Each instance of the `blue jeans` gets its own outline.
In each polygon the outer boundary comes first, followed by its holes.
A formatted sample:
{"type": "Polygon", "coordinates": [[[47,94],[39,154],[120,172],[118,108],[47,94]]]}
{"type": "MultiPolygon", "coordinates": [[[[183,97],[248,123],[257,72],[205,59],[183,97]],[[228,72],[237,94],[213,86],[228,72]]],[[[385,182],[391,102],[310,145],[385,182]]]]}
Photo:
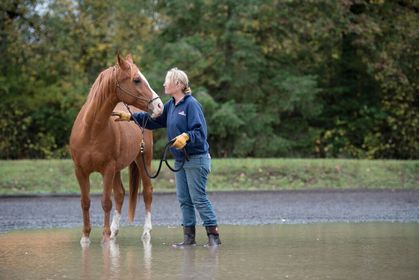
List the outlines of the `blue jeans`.
{"type": "MultiPolygon", "coordinates": [[[[208,176],[210,172],[211,160],[209,154],[203,154],[201,155],[191,155],[189,161],[185,161],[183,168],[179,171],[175,173],[176,183],[176,191],[182,214],[182,222],[183,226],[196,226],[195,208],[198,211],[204,226],[217,226],[217,219],[212,205],[208,198],[206,191],[206,185],[208,176]]],[[[175,168],[177,169],[181,166],[181,161],[175,161],[175,168]]]]}

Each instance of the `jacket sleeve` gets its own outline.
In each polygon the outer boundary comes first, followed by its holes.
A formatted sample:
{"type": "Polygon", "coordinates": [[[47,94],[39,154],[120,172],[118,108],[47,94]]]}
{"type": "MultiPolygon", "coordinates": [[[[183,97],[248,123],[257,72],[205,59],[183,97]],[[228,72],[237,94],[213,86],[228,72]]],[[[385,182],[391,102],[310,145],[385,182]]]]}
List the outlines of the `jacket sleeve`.
{"type": "Polygon", "coordinates": [[[205,118],[200,104],[196,102],[192,102],[188,107],[187,112],[188,120],[188,129],[186,132],[189,136],[189,144],[192,146],[198,145],[203,143],[206,141],[207,133],[207,128],[205,118]]]}
{"type": "Polygon", "coordinates": [[[162,115],[154,119],[152,119],[148,113],[144,112],[135,112],[132,114],[132,118],[136,120],[137,123],[141,126],[145,125],[145,128],[153,130],[153,129],[164,128],[167,126],[167,107],[165,104],[164,109],[162,115]]]}

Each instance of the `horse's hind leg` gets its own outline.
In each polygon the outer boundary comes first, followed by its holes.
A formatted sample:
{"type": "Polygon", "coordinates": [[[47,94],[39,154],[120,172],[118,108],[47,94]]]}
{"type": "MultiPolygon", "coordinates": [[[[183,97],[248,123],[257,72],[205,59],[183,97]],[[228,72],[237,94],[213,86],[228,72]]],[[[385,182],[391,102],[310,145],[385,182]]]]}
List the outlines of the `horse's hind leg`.
{"type": "Polygon", "coordinates": [[[121,179],[121,175],[120,172],[117,172],[114,178],[113,189],[115,205],[115,209],[114,214],[111,225],[111,234],[110,239],[114,239],[118,233],[120,224],[120,220],[122,207],[124,199],[125,193],[121,179]]]}
{"type": "Polygon", "coordinates": [[[83,234],[80,242],[82,246],[86,246],[90,243],[89,236],[91,231],[90,218],[89,210],[90,208],[90,187],[89,176],[83,172],[80,167],[75,166],[75,174],[78,181],[81,193],[81,205],[83,216],[83,234]]]}
{"type": "MultiPolygon", "coordinates": [[[[142,195],[143,193],[143,198],[145,205],[145,215],[144,228],[142,238],[144,240],[150,240],[151,236],[150,232],[152,231],[151,215],[152,197],[153,189],[152,185],[151,180],[147,175],[144,170],[143,161],[141,160],[139,161],[140,165],[139,168],[142,181],[143,188],[142,195]]],[[[147,170],[151,170],[151,160],[147,160],[147,170]]]]}

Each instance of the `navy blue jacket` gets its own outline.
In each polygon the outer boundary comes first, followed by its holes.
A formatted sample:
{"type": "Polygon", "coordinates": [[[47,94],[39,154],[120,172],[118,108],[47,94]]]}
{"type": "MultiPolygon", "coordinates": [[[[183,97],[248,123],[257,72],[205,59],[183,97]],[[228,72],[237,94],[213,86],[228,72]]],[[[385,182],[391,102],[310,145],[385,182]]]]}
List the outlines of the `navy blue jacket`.
{"type": "MultiPolygon", "coordinates": [[[[172,97],[164,106],[163,114],[153,120],[148,113],[143,112],[133,113],[132,116],[141,125],[145,124],[145,128],[150,129],[167,128],[167,137],[168,141],[185,132],[190,137],[185,147],[188,155],[204,154],[209,152],[209,145],[207,141],[207,126],[201,105],[192,95],[188,94],[175,106],[175,101],[172,97]]],[[[176,160],[183,160],[184,156],[183,152],[174,148],[170,149],[176,160]]]]}

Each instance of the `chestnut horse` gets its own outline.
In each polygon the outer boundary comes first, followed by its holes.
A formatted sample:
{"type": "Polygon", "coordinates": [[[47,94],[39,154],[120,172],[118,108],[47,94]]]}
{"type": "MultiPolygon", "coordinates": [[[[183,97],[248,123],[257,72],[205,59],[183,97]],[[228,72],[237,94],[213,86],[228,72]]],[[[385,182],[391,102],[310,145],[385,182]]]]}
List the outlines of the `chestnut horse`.
{"type": "Polygon", "coordinates": [[[131,222],[134,218],[138,192],[141,177],[143,185],[143,195],[145,206],[145,218],[143,236],[143,240],[150,239],[150,232],[152,228],[151,219],[152,187],[151,181],[145,173],[143,163],[147,168],[151,168],[152,152],[152,132],[147,130],[142,134],[139,127],[132,122],[115,122],[111,116],[113,109],[124,110],[123,102],[148,112],[153,117],[159,116],[163,110],[162,102],[132,60],[130,55],[125,59],[117,55],[117,65],[105,70],[99,75],[92,87],[85,103],[78,114],[72,129],[69,146],[75,169],[75,173],[80,187],[81,195],[81,206],[83,214],[83,233],[80,243],[85,245],[90,243],[89,237],[91,229],[89,212],[90,204],[90,184],[89,177],[92,172],[100,172],[103,179],[103,190],[101,202],[104,213],[103,242],[107,241],[116,237],[119,229],[119,223],[125,192],[121,179],[121,170],[129,165],[129,194],[128,217],[131,222]],[[141,160],[140,149],[140,143],[144,136],[145,146],[145,163],[141,160]],[[110,214],[112,207],[111,193],[116,204],[112,224],[110,224],[110,214]]]}

